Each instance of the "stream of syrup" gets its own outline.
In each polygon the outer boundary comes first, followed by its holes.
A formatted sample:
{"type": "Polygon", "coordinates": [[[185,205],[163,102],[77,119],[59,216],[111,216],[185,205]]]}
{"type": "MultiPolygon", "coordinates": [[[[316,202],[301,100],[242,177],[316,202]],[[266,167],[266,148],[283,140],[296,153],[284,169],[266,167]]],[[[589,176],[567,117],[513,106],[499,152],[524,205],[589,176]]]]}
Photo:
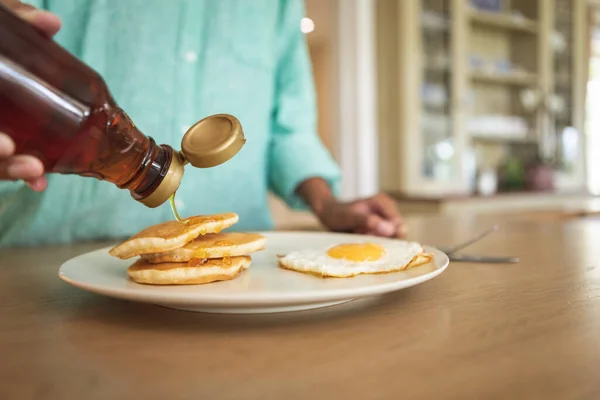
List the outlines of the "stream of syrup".
{"type": "Polygon", "coordinates": [[[185,224],[189,221],[185,220],[182,220],[179,214],[178,213],[175,203],[175,193],[173,193],[169,198],[170,205],[174,216],[177,221],[183,224],[185,224]]]}

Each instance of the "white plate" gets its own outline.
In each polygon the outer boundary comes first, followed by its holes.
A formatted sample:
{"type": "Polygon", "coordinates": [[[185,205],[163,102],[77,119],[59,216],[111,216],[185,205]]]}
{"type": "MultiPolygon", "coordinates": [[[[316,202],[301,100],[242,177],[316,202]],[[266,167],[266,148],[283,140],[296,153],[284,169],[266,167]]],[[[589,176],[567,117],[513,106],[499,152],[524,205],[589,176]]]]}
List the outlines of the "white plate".
{"type": "Polygon", "coordinates": [[[269,232],[264,234],[267,238],[267,250],[254,254],[251,266],[234,280],[201,285],[177,286],[157,286],[137,284],[128,278],[126,271],[132,260],[124,261],[109,256],[107,248],[84,254],[74,258],[62,265],[59,272],[60,278],[72,285],[94,293],[127,300],[151,303],[167,307],[191,311],[219,313],[267,313],[302,310],[339,304],[359,298],[392,292],[419,284],[435,277],[445,270],[449,263],[448,256],[436,249],[427,246],[428,251],[433,253],[434,259],[431,263],[403,272],[374,275],[364,275],[351,278],[321,278],[280,268],[277,262],[277,254],[284,254],[294,250],[316,248],[342,243],[367,241],[392,244],[395,240],[356,235],[300,232],[269,232]]]}

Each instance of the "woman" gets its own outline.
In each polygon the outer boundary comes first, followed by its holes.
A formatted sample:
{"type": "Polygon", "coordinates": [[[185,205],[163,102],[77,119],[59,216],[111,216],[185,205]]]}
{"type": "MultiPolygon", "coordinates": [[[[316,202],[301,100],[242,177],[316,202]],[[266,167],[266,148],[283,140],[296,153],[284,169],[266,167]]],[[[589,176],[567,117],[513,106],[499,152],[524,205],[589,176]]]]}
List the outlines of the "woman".
{"type": "MultiPolygon", "coordinates": [[[[247,139],[243,150],[224,165],[206,171],[188,167],[177,196],[181,213],[187,215],[236,211],[241,217],[236,229],[263,230],[273,227],[266,194],[271,190],[295,208],[310,208],[326,228],[336,231],[358,232],[387,236],[403,235],[406,231],[393,200],[384,194],[348,203],[338,201],[335,195],[340,179],[340,171],[316,134],[316,110],[311,68],[305,40],[298,23],[305,13],[301,0],[180,0],[169,2],[161,0],[39,0],[30,2],[39,9],[13,0],[0,1],[50,37],[57,33],[56,40],[102,75],[119,105],[125,109],[141,130],[159,142],[177,146],[184,131],[197,120],[208,115],[224,112],[232,114],[241,120],[247,139]]],[[[130,235],[149,225],[173,218],[168,207],[149,209],[131,200],[128,193],[108,183],[75,176],[50,175],[46,179],[41,162],[29,156],[14,154],[14,145],[8,136],[0,133],[0,181],[0,220],[0,246],[51,243],[118,238],[130,235]]]]}

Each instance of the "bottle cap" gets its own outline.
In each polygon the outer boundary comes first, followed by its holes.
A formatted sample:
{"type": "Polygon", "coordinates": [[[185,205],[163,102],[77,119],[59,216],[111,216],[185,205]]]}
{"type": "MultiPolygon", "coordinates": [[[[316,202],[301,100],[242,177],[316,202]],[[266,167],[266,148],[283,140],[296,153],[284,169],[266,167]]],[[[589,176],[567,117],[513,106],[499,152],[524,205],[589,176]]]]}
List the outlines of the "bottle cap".
{"type": "Polygon", "coordinates": [[[148,207],[154,208],[166,202],[169,198],[179,187],[184,171],[184,167],[188,162],[193,166],[199,168],[207,168],[219,165],[227,161],[237,154],[246,141],[243,132],[240,122],[233,116],[226,114],[217,114],[201,120],[188,129],[181,142],[182,151],[178,152],[172,151],[172,159],[167,173],[156,189],[149,196],[137,200],[148,207]]]}
{"type": "Polygon", "coordinates": [[[207,168],[219,165],[227,161],[239,152],[246,140],[240,123],[237,118],[227,114],[217,114],[203,119],[198,122],[188,129],[183,138],[181,143],[183,158],[193,166],[199,168],[207,168]]]}
{"type": "Polygon", "coordinates": [[[169,198],[179,187],[184,171],[184,161],[181,155],[171,149],[172,155],[172,159],[168,171],[156,189],[149,195],[143,198],[138,199],[138,201],[150,208],[154,208],[159,206],[166,202],[169,198]]]}

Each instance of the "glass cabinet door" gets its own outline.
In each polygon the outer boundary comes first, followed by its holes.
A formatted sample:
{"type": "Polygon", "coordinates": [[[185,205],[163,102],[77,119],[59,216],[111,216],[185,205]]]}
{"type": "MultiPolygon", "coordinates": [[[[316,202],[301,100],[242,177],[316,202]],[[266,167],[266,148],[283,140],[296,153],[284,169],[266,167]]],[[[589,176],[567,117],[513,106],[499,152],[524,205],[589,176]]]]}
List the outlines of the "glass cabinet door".
{"type": "Polygon", "coordinates": [[[587,38],[590,53],[588,69],[589,68],[587,80],[587,96],[585,108],[585,138],[587,170],[587,185],[592,194],[596,195],[600,195],[600,157],[597,156],[600,154],[600,116],[598,112],[600,109],[600,6],[592,6],[589,13],[590,25],[587,38]]]}
{"type": "Polygon", "coordinates": [[[571,0],[555,0],[554,29],[550,38],[554,61],[554,85],[553,92],[548,101],[547,107],[551,115],[553,127],[554,139],[553,143],[555,162],[560,169],[568,169],[573,167],[568,164],[574,161],[569,146],[569,141],[572,134],[573,124],[573,86],[574,82],[573,69],[573,8],[571,0]]]}
{"type": "Polygon", "coordinates": [[[422,157],[421,175],[424,180],[442,183],[449,183],[456,178],[456,156],[455,145],[453,141],[451,102],[452,97],[451,76],[452,72],[451,19],[451,0],[420,0],[421,18],[420,30],[421,48],[421,98],[422,102],[421,119],[421,148],[424,153],[422,157]]]}
{"type": "Polygon", "coordinates": [[[582,146],[583,134],[576,121],[574,100],[576,95],[576,86],[580,78],[575,72],[576,65],[575,58],[576,39],[575,34],[576,9],[574,0],[554,0],[555,5],[553,27],[550,37],[550,44],[553,54],[553,63],[554,79],[552,91],[546,105],[551,123],[552,142],[550,144],[553,151],[553,162],[557,172],[570,187],[579,185],[582,189],[585,184],[582,172],[584,167],[583,162],[582,146]]]}

